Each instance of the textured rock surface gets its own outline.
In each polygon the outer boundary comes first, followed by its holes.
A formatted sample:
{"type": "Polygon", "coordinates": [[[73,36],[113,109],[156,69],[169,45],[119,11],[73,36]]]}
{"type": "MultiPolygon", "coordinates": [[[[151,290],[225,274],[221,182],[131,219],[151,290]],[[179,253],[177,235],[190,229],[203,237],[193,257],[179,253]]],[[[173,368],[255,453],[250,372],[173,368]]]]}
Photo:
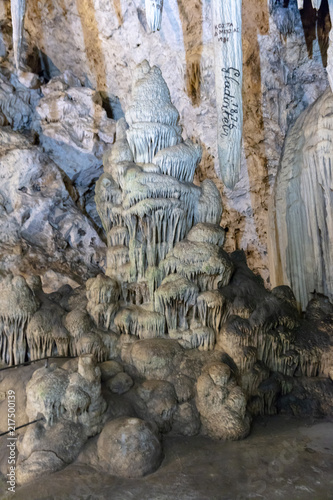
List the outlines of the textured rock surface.
{"type": "Polygon", "coordinates": [[[110,474],[123,477],[132,478],[141,477],[154,471],[160,465],[162,454],[161,446],[157,436],[148,423],[136,418],[120,418],[107,423],[99,437],[97,446],[100,465],[104,470],[110,474]]]}
{"type": "Polygon", "coordinates": [[[94,221],[100,225],[99,219],[89,196],[91,188],[101,174],[102,158],[104,151],[114,142],[115,130],[115,122],[108,118],[105,110],[102,106],[103,102],[100,93],[88,88],[82,87],[80,80],[67,71],[62,77],[55,78],[42,88],[43,96],[36,107],[32,125],[34,132],[38,134],[41,147],[48,155],[65,173],[71,180],[77,190],[81,206],[85,208],[94,221]]]}
{"type": "Polygon", "coordinates": [[[202,375],[198,378],[196,389],[197,393],[196,398],[197,407],[200,414],[203,427],[203,432],[213,438],[226,440],[230,439],[235,440],[244,438],[249,432],[250,428],[250,419],[246,412],[246,396],[240,388],[232,378],[229,366],[222,363],[214,363],[204,368],[202,375]]]}
{"type": "Polygon", "coordinates": [[[270,272],[273,286],[287,284],[292,288],[298,301],[304,310],[315,291],[333,299],[333,173],[331,160],[333,143],[333,122],[332,117],[333,97],[332,90],[328,90],[309,108],[301,115],[288,133],[275,185],[270,210],[269,236],[270,240],[270,272]]]}
{"type": "Polygon", "coordinates": [[[53,267],[55,271],[60,270],[73,277],[76,272],[79,280],[90,271],[98,269],[103,257],[104,244],[89,221],[76,206],[65,185],[66,179],[52,160],[28,138],[6,127],[0,130],[0,169],[1,173],[0,204],[0,236],[1,268],[5,270],[21,270],[26,273],[38,266],[40,272],[53,267]]]}
{"type": "Polygon", "coordinates": [[[17,481],[22,484],[30,481],[45,474],[50,474],[65,467],[75,459],[87,438],[83,426],[73,424],[72,422],[65,421],[49,429],[44,427],[41,422],[29,427],[18,447],[20,455],[17,472],[17,481]]]}
{"type": "MultiPolygon", "coordinates": [[[[284,418],[280,416],[261,419],[255,425],[253,434],[241,442],[219,442],[199,436],[194,438],[166,437],[165,442],[165,459],[160,469],[150,476],[129,481],[122,478],[111,477],[98,469],[87,465],[88,460],[80,460],[65,469],[50,476],[46,482],[44,477],[18,489],[15,497],[19,500],[30,498],[41,500],[53,496],[70,500],[80,500],[84,497],[94,496],[101,500],[131,498],[167,498],[199,500],[250,498],[260,495],[270,499],[282,498],[300,500],[315,498],[320,499],[328,499],[331,494],[331,487],[333,460],[333,423],[329,422],[284,418]],[[238,464],[242,464],[241,471],[238,464]]],[[[0,492],[5,491],[5,484],[0,492]]]]}
{"type": "MultiPolygon", "coordinates": [[[[40,55],[39,69],[54,75],[69,68],[84,81],[90,81],[95,88],[118,96],[125,107],[130,92],[131,76],[137,63],[145,58],[152,64],[160,66],[170,89],[173,101],[180,113],[185,137],[200,137],[204,149],[202,162],[197,175],[197,179],[211,178],[216,180],[217,155],[216,142],[217,119],[215,93],[213,39],[210,2],[206,0],[199,4],[192,0],[180,4],[174,0],[165,1],[161,30],[151,34],[146,22],[144,0],[136,0],[132,3],[86,0],[77,4],[67,0],[52,0],[37,6],[32,1],[28,4],[25,25],[27,30],[26,37],[30,51],[40,55]]],[[[324,67],[328,32],[327,9],[324,1],[319,12],[317,33],[313,28],[316,24],[315,12],[308,1],[303,12],[297,9],[296,0],[291,0],[287,9],[282,1],[273,2],[271,12],[267,0],[249,0],[243,4],[242,27],[244,74],[244,138],[240,180],[233,192],[224,188],[221,182],[217,184],[223,195],[224,208],[223,223],[228,229],[226,251],[242,248],[246,251],[250,267],[260,272],[267,280],[267,203],[276,172],[285,134],[298,115],[322,93],[328,84],[324,67]]]]}

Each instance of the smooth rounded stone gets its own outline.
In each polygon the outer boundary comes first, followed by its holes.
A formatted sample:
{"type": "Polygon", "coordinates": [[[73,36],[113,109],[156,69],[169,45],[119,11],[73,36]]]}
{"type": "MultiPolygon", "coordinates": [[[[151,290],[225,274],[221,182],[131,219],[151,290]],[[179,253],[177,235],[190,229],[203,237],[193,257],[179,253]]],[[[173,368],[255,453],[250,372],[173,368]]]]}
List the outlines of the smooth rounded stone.
{"type": "Polygon", "coordinates": [[[173,420],[172,433],[179,434],[185,436],[192,436],[197,435],[199,431],[201,426],[200,417],[199,413],[196,407],[194,400],[188,401],[178,406],[173,416],[173,420]]]}
{"type": "Polygon", "coordinates": [[[149,379],[155,379],[166,380],[174,371],[175,363],[184,351],[177,341],[156,338],[156,339],[139,340],[130,346],[130,356],[131,362],[140,374],[149,379]]]}
{"type": "Polygon", "coordinates": [[[121,417],[107,423],[101,433],[97,443],[98,454],[101,468],[111,475],[130,478],[137,478],[153,472],[159,467],[162,457],[162,448],[159,440],[149,423],[136,418],[131,418],[121,417]]]}
{"type": "Polygon", "coordinates": [[[155,423],[161,432],[169,432],[172,427],[174,413],[177,407],[177,397],[173,385],[166,381],[154,380],[147,380],[136,388],[133,402],[136,411],[139,417],[155,423]]]}
{"type": "Polygon", "coordinates": [[[112,379],[108,380],[107,384],[106,384],[108,389],[112,392],[120,395],[125,393],[129,391],[129,390],[133,385],[134,383],[132,379],[127,373],[121,372],[122,373],[117,373],[112,379]]]}
{"type": "Polygon", "coordinates": [[[123,366],[119,363],[115,361],[111,360],[101,363],[99,366],[101,370],[101,377],[102,381],[106,381],[113,377],[119,373],[123,372],[123,366]]]}

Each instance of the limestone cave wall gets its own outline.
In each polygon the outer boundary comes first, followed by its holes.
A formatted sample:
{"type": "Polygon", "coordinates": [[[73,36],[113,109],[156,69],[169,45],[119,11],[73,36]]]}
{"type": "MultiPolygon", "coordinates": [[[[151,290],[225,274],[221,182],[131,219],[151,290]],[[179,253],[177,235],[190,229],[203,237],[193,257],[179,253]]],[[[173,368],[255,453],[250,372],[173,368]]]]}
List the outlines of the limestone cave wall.
{"type": "MultiPolygon", "coordinates": [[[[165,2],[161,30],[152,34],[147,26],[143,0],[47,0],[43,2],[28,0],[25,24],[25,36],[23,60],[47,79],[69,69],[86,85],[103,92],[104,105],[112,108],[115,119],[120,117],[128,102],[133,71],[136,65],[144,59],[159,66],[170,89],[172,99],[179,112],[184,137],[199,137],[203,148],[203,159],[197,171],[197,182],[209,177],[215,181],[222,195],[224,207],[222,225],[227,229],[226,250],[245,249],[249,266],[269,283],[267,251],[267,206],[274,182],[286,132],[302,111],[315,101],[328,85],[326,71],[328,36],[330,25],[327,1],[323,1],[317,15],[309,0],[305,0],[303,11],[298,11],[296,1],[249,0],[243,3],[243,95],[244,125],[241,176],[234,190],[227,190],[217,176],[216,130],[217,120],[214,79],[213,35],[211,25],[211,0],[169,0],[165,2]]],[[[1,54],[5,54],[11,43],[6,34],[9,30],[9,0],[0,0],[2,35],[0,42],[1,54]]]]}

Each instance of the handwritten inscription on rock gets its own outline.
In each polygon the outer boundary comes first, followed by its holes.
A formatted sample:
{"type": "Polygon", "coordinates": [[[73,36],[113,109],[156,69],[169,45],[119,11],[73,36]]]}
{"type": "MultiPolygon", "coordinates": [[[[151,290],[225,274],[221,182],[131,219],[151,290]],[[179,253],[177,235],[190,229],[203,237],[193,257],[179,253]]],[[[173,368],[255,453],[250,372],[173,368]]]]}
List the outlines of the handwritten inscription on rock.
{"type": "Polygon", "coordinates": [[[222,110],[222,129],[219,134],[224,137],[230,137],[230,131],[235,128],[239,125],[240,111],[240,104],[238,101],[238,95],[240,83],[240,71],[235,68],[223,68],[221,70],[224,74],[224,88],[222,110]]]}
{"type": "Polygon", "coordinates": [[[218,143],[219,169],[222,180],[227,187],[233,188],[239,178],[243,116],[242,107],[242,41],[241,37],[242,27],[241,21],[242,0],[212,0],[213,28],[213,33],[215,57],[216,100],[218,117],[218,130],[217,139],[218,143]]]}

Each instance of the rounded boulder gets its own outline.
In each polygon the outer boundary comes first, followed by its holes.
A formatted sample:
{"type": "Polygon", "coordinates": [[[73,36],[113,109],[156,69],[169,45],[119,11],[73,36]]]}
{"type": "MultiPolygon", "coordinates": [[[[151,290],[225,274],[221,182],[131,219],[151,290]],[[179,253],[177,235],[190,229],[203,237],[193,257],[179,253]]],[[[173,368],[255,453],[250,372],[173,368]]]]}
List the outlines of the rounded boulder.
{"type": "Polygon", "coordinates": [[[97,446],[100,465],[103,470],[112,475],[129,478],[135,478],[144,476],[153,472],[159,467],[162,459],[162,448],[159,440],[151,425],[145,421],[135,418],[120,417],[107,423],[101,433],[98,440],[97,446]]]}

